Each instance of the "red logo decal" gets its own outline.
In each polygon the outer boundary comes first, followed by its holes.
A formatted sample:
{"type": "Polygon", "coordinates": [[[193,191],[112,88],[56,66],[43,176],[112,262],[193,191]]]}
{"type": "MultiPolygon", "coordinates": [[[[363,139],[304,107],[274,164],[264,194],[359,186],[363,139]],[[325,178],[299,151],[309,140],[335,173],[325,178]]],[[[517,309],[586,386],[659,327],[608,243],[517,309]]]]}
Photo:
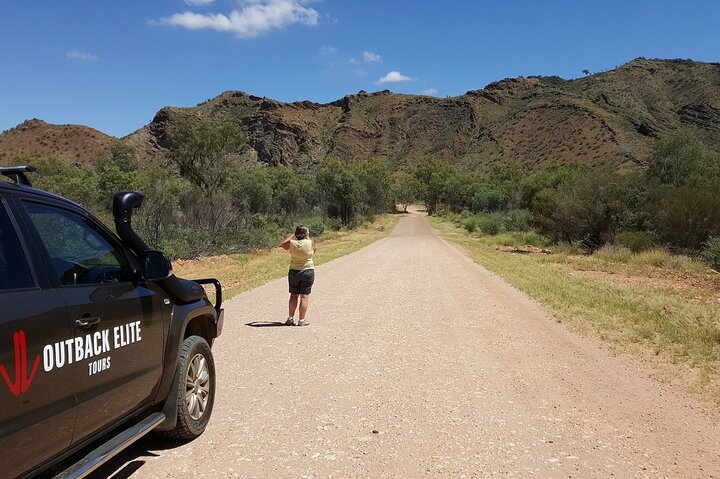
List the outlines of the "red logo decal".
{"type": "Polygon", "coordinates": [[[40,356],[37,355],[32,371],[28,378],[28,363],[26,337],[24,331],[14,332],[13,337],[15,356],[15,381],[11,382],[9,375],[4,365],[0,365],[0,373],[13,395],[18,396],[28,390],[40,364],[40,356]]]}

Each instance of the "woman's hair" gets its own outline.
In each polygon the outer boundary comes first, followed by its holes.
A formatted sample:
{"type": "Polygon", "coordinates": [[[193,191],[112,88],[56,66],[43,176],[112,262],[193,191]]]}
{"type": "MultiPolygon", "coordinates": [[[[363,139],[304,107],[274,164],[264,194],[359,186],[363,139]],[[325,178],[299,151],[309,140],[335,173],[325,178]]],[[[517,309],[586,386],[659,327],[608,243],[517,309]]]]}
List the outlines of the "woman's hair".
{"type": "Polygon", "coordinates": [[[309,229],[306,227],[302,225],[298,225],[295,230],[295,235],[296,239],[303,239],[309,237],[309,229]]]}

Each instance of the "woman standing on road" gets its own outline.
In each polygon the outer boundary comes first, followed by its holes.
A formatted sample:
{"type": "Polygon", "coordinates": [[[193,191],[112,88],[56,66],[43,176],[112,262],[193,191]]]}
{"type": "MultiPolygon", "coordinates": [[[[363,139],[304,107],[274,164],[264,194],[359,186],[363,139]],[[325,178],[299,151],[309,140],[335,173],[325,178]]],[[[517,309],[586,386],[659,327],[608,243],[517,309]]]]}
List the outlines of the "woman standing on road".
{"type": "Polygon", "coordinates": [[[310,324],[304,320],[314,279],[314,272],[313,255],[317,248],[315,242],[311,240],[309,229],[302,225],[296,227],[295,232],[286,238],[280,246],[284,249],[290,251],[291,257],[288,278],[290,296],[288,317],[284,325],[294,325],[294,315],[299,306],[299,317],[298,326],[304,326],[310,324]]]}

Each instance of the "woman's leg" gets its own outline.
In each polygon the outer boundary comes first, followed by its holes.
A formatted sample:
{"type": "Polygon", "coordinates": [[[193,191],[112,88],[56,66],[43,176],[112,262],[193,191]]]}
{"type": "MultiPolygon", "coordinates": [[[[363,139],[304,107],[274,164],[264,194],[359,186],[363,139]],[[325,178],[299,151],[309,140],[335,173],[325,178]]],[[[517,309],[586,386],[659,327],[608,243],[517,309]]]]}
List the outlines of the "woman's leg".
{"type": "Polygon", "coordinates": [[[308,307],[309,301],[309,295],[305,294],[300,294],[299,297],[299,318],[300,320],[304,320],[308,307]]]}
{"type": "MultiPolygon", "coordinates": [[[[299,295],[297,294],[292,294],[291,292],[289,300],[289,311],[288,315],[289,317],[293,317],[298,306],[298,299],[299,295]]],[[[303,314],[301,311],[301,316],[302,318],[303,314]]]]}

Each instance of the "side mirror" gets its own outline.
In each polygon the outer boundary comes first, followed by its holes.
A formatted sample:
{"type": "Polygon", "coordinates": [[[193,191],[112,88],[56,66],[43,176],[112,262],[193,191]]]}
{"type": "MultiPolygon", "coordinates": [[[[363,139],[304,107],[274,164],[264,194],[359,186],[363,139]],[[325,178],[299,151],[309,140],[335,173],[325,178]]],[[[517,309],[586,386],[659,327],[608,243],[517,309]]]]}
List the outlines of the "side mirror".
{"type": "Polygon", "coordinates": [[[170,261],[166,255],[159,251],[148,251],[144,253],[142,272],[144,279],[151,281],[158,281],[166,279],[172,274],[172,266],[170,261]]]}

